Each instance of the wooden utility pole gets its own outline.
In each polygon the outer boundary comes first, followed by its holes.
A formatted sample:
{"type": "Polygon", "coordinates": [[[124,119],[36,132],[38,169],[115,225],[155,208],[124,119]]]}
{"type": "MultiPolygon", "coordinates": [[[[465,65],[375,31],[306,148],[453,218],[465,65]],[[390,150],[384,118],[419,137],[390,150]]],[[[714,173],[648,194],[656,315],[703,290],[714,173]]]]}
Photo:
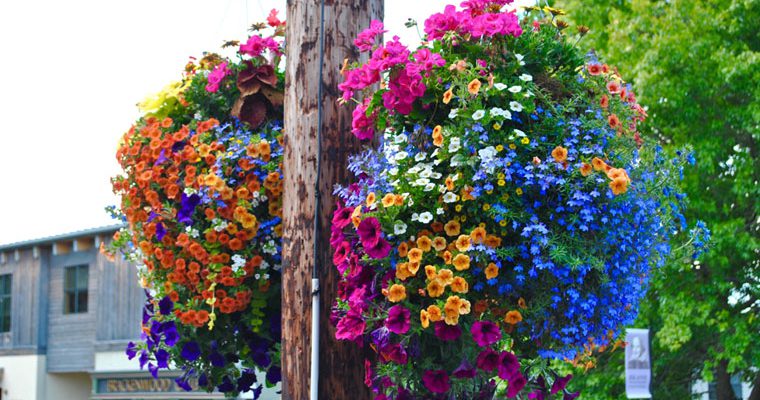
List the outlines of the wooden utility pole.
{"type": "Polygon", "coordinates": [[[335,203],[332,194],[334,184],[347,182],[350,174],[346,170],[347,156],[361,148],[350,132],[352,106],[336,104],[340,94],[337,88],[342,79],[339,71],[344,59],[355,60],[359,57],[352,41],[360,31],[368,27],[372,19],[383,19],[384,0],[324,0],[324,46],[322,70],[323,97],[319,98],[321,0],[287,0],[285,127],[283,230],[283,335],[282,340],[283,400],[304,400],[309,398],[311,334],[311,272],[317,262],[321,289],[319,399],[340,400],[369,400],[369,393],[363,382],[363,357],[359,347],[353,343],[339,342],[334,339],[335,330],[329,322],[330,308],[335,298],[338,279],[337,272],[332,263],[329,242],[331,218],[335,203]],[[320,227],[317,261],[313,254],[314,243],[315,183],[317,176],[317,157],[321,157],[319,192],[322,196],[318,212],[320,227]],[[322,155],[318,154],[318,102],[322,101],[322,155]]]}

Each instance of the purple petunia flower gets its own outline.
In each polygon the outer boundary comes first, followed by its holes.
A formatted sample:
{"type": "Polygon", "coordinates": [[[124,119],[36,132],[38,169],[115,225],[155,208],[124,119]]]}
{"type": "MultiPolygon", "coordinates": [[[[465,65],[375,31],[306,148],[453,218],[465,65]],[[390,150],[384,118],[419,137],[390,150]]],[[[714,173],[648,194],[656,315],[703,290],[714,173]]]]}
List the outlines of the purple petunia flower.
{"type": "Polygon", "coordinates": [[[444,322],[439,321],[435,323],[435,335],[440,339],[444,341],[452,341],[456,340],[460,337],[462,333],[461,328],[457,325],[452,326],[444,323],[444,322]]]}
{"type": "Polygon", "coordinates": [[[385,321],[385,325],[388,329],[388,330],[397,334],[404,334],[409,330],[410,326],[410,311],[406,308],[400,305],[395,305],[389,309],[387,318],[385,321]]]}
{"type": "Polygon", "coordinates": [[[179,377],[175,379],[175,383],[181,388],[186,391],[192,391],[193,389],[188,380],[186,377],[179,377]]]}
{"type": "Polygon", "coordinates": [[[166,230],[162,223],[160,223],[160,222],[156,224],[156,231],[155,235],[157,240],[161,242],[163,238],[166,234],[166,230]]]}
{"type": "Polygon", "coordinates": [[[498,375],[500,379],[510,380],[521,372],[519,372],[520,365],[518,360],[516,356],[512,353],[503,350],[500,354],[497,367],[498,369],[498,375]]]}
{"type": "Polygon", "coordinates": [[[168,346],[172,347],[179,341],[180,337],[176,328],[174,321],[169,321],[164,323],[163,324],[162,330],[164,337],[164,343],[168,346]]]}
{"type": "Polygon", "coordinates": [[[573,376],[572,374],[569,374],[564,377],[558,377],[554,382],[551,388],[550,394],[551,393],[553,395],[565,389],[566,386],[573,376]]]}
{"type": "Polygon", "coordinates": [[[465,357],[460,364],[452,373],[453,376],[460,379],[473,378],[477,375],[477,370],[465,357]]]}
{"type": "Polygon", "coordinates": [[[155,356],[157,363],[158,368],[162,368],[166,369],[169,368],[168,364],[169,354],[166,350],[162,349],[158,349],[160,350],[156,351],[155,356]]]}
{"type": "Polygon", "coordinates": [[[357,228],[357,232],[363,246],[368,249],[375,247],[381,238],[382,232],[380,222],[374,217],[369,217],[360,222],[357,228]]]}
{"type": "Polygon", "coordinates": [[[360,313],[350,309],[349,311],[338,323],[336,327],[336,339],[347,340],[355,340],[362,335],[366,325],[365,321],[360,313]]]}
{"type": "Polygon", "coordinates": [[[484,371],[488,372],[492,371],[497,368],[499,361],[499,354],[491,349],[486,349],[479,354],[476,360],[477,367],[484,371]]]}
{"type": "Polygon", "coordinates": [[[381,259],[387,257],[391,249],[390,243],[384,239],[380,238],[375,246],[370,248],[365,248],[366,254],[372,258],[377,259],[381,259]]]}
{"type": "Polygon", "coordinates": [[[446,393],[450,388],[449,375],[443,370],[428,370],[423,373],[422,381],[425,387],[429,390],[434,393],[446,393]]]}
{"type": "MultiPolygon", "coordinates": [[[[169,297],[170,296],[166,296],[160,300],[159,303],[159,310],[161,314],[162,315],[166,316],[170,314],[173,308],[174,303],[173,303],[169,297]]],[[[165,329],[165,325],[163,328],[165,329]]]]}
{"type": "Polygon", "coordinates": [[[476,321],[471,328],[471,333],[476,343],[481,347],[486,347],[500,340],[502,336],[500,329],[495,323],[488,321],[476,321]]]}
{"type": "Polygon", "coordinates": [[[200,198],[197,194],[193,194],[189,196],[183,193],[181,195],[181,207],[177,215],[178,221],[187,225],[192,225],[192,214],[194,213],[195,209],[200,202],[200,198]]]}
{"type": "Polygon", "coordinates": [[[406,351],[402,345],[398,343],[394,344],[391,344],[381,349],[380,353],[382,358],[387,362],[394,362],[402,365],[407,363],[408,359],[408,355],[406,351]]]}
{"type": "Polygon", "coordinates": [[[525,387],[527,383],[526,379],[521,373],[517,372],[515,376],[511,377],[508,382],[507,393],[506,392],[507,398],[513,398],[525,387]]]}
{"type": "Polygon", "coordinates": [[[201,351],[199,346],[197,342],[192,341],[185,343],[181,351],[181,355],[185,360],[189,361],[193,361],[197,360],[200,356],[201,351]]]}
{"type": "Polygon", "coordinates": [[[127,346],[125,350],[126,355],[127,355],[129,360],[131,360],[136,356],[137,352],[137,348],[135,343],[130,341],[127,346]]]}

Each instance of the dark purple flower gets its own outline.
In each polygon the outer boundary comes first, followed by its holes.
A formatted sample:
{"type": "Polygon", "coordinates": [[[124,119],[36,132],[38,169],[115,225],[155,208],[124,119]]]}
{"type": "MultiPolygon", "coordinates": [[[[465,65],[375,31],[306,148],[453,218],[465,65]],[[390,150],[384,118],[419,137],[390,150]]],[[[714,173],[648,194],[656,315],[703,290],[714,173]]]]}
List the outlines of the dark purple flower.
{"type": "Polygon", "coordinates": [[[370,335],[373,343],[377,348],[382,348],[386,346],[389,342],[390,338],[389,330],[386,326],[382,326],[372,331],[370,335]]]}
{"type": "Polygon", "coordinates": [[[148,369],[154,379],[157,379],[158,377],[158,372],[159,368],[152,363],[148,363],[148,369]]]}
{"type": "Polygon", "coordinates": [[[487,372],[494,371],[492,370],[496,369],[499,362],[499,354],[491,349],[486,349],[479,354],[476,360],[476,364],[478,368],[487,372]]]}
{"type": "Polygon", "coordinates": [[[266,376],[266,380],[274,385],[282,380],[281,375],[281,368],[275,365],[272,365],[267,371],[266,376]]]}
{"type": "Polygon", "coordinates": [[[357,228],[357,232],[362,244],[366,248],[371,248],[376,246],[381,237],[382,232],[380,222],[374,217],[369,217],[361,221],[357,228]]]}
{"type": "Polygon", "coordinates": [[[224,357],[221,353],[215,351],[210,354],[209,355],[209,360],[213,366],[218,367],[222,367],[225,365],[226,361],[224,357]]]}
{"type": "Polygon", "coordinates": [[[445,323],[441,321],[435,322],[435,335],[440,339],[444,341],[455,341],[460,337],[462,333],[461,328],[457,325],[452,326],[445,323]]]}
{"type": "Polygon", "coordinates": [[[159,222],[159,223],[156,224],[156,232],[155,236],[158,241],[162,241],[163,238],[166,234],[166,230],[163,225],[163,224],[159,222]]]}
{"type": "Polygon", "coordinates": [[[263,368],[268,367],[271,363],[271,358],[269,354],[266,350],[266,345],[259,350],[254,352],[251,357],[254,362],[257,365],[263,368]]]}
{"type": "Polygon", "coordinates": [[[226,393],[228,392],[232,392],[234,390],[234,386],[228,376],[224,376],[222,380],[222,383],[217,386],[218,391],[226,393]]]}
{"type": "Polygon", "coordinates": [[[568,382],[572,379],[573,375],[569,374],[564,377],[558,377],[554,382],[551,388],[550,394],[551,392],[552,396],[560,391],[564,390],[568,382]]]}
{"type": "Polygon", "coordinates": [[[580,396],[580,392],[575,392],[573,393],[565,393],[563,397],[563,400],[574,400],[580,396]]]}
{"type": "Polygon", "coordinates": [[[249,391],[251,387],[256,381],[256,376],[253,370],[249,369],[245,369],[237,380],[237,391],[241,392],[245,392],[249,391]]]}
{"type": "Polygon", "coordinates": [[[384,239],[380,238],[377,242],[375,246],[370,248],[365,247],[365,253],[372,258],[377,259],[381,259],[387,257],[391,249],[390,243],[384,239]]]}
{"type": "Polygon", "coordinates": [[[353,310],[349,310],[347,314],[342,318],[341,318],[336,327],[336,339],[347,340],[355,340],[363,334],[366,324],[361,314],[353,310]]]}
{"type": "Polygon", "coordinates": [[[509,378],[508,382],[507,393],[506,392],[507,398],[513,398],[527,385],[527,381],[523,375],[518,371],[513,377],[509,378]]]}
{"type": "Polygon", "coordinates": [[[190,361],[194,361],[198,359],[200,355],[200,349],[199,344],[193,341],[185,343],[181,351],[181,355],[185,360],[190,361]]]}
{"type": "Polygon", "coordinates": [[[154,164],[154,166],[157,165],[159,165],[167,161],[168,161],[168,159],[165,155],[165,149],[162,149],[159,155],[159,156],[154,164]]]}
{"type": "Polygon", "coordinates": [[[400,305],[395,305],[389,309],[387,318],[385,321],[385,325],[388,329],[388,330],[397,334],[404,334],[409,330],[410,326],[410,311],[406,308],[400,305]]]}
{"type": "Polygon", "coordinates": [[[352,215],[355,209],[351,207],[341,207],[339,208],[334,212],[332,222],[333,226],[338,227],[336,228],[342,229],[352,222],[352,215]]]}
{"type": "Polygon", "coordinates": [[[166,296],[160,300],[159,303],[159,308],[161,315],[162,315],[166,316],[171,314],[174,304],[169,297],[170,296],[166,296]]]}
{"type": "Polygon", "coordinates": [[[175,383],[181,388],[186,391],[192,391],[193,389],[190,384],[188,379],[185,377],[179,377],[175,379],[175,383]]]}
{"type": "Polygon", "coordinates": [[[162,368],[166,369],[169,368],[168,364],[169,354],[166,350],[162,349],[158,349],[160,350],[156,351],[155,356],[157,363],[158,368],[162,368]]]}
{"type": "Polygon", "coordinates": [[[488,321],[477,321],[471,326],[471,331],[474,341],[481,347],[486,347],[500,340],[502,336],[500,329],[495,323],[488,321]]]}
{"type": "Polygon", "coordinates": [[[204,373],[203,373],[199,376],[198,381],[198,386],[202,388],[208,385],[208,378],[206,374],[204,373]]]}
{"type": "Polygon", "coordinates": [[[471,378],[475,377],[477,374],[477,370],[465,357],[460,364],[452,373],[453,376],[460,379],[471,378]]]}
{"type": "Polygon", "coordinates": [[[429,390],[434,393],[446,393],[450,388],[449,375],[443,370],[428,370],[423,373],[422,381],[425,387],[429,390]]]}
{"type": "Polygon", "coordinates": [[[502,351],[499,357],[498,364],[498,374],[499,378],[507,380],[511,380],[513,376],[519,374],[520,365],[518,360],[516,356],[512,353],[506,351],[502,351]]]}
{"type": "Polygon", "coordinates": [[[127,346],[125,350],[126,355],[127,355],[129,360],[131,360],[136,356],[137,352],[137,347],[135,343],[130,341],[127,346]]]}
{"type": "Polygon", "coordinates": [[[180,337],[176,328],[174,321],[169,321],[164,323],[163,322],[162,330],[164,337],[164,343],[168,346],[172,347],[179,341],[180,337]]]}
{"type": "Polygon", "coordinates": [[[150,359],[150,357],[149,353],[145,350],[143,350],[140,354],[139,361],[140,365],[140,369],[143,369],[145,365],[146,364],[147,364],[150,359]]]}
{"type": "Polygon", "coordinates": [[[196,207],[200,202],[200,198],[197,194],[193,194],[189,196],[183,193],[181,195],[181,207],[177,215],[178,221],[187,225],[192,225],[192,215],[194,212],[196,207]]]}

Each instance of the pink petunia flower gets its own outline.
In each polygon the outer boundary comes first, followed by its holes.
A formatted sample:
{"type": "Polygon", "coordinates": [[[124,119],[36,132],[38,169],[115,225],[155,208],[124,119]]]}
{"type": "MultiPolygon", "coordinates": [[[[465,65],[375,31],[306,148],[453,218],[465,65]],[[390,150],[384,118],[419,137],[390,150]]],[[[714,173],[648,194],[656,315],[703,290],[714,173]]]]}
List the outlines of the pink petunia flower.
{"type": "Polygon", "coordinates": [[[500,328],[495,323],[488,321],[476,321],[471,328],[471,333],[475,342],[481,347],[486,347],[496,342],[501,339],[502,335],[500,328]]]}

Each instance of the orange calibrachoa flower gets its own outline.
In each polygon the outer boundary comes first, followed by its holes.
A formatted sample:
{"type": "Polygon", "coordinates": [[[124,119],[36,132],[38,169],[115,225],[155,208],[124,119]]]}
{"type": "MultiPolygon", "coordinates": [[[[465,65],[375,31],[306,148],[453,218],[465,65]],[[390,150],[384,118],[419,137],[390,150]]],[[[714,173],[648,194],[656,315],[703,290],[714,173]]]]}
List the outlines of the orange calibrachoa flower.
{"type": "Polygon", "coordinates": [[[452,291],[456,293],[467,293],[469,289],[469,287],[468,283],[464,278],[460,277],[455,277],[452,282],[450,286],[452,291]]]}
{"type": "Polygon", "coordinates": [[[436,251],[441,251],[445,250],[447,246],[447,242],[445,238],[438,236],[433,239],[432,245],[433,247],[436,251]]]}
{"type": "Polygon", "coordinates": [[[482,84],[481,83],[478,79],[474,79],[468,84],[467,89],[468,87],[468,92],[472,95],[477,95],[480,89],[482,84]]]}
{"type": "Polygon", "coordinates": [[[440,321],[442,318],[442,313],[439,307],[435,305],[431,305],[427,307],[428,318],[429,316],[430,321],[435,322],[440,321]]]}
{"type": "Polygon", "coordinates": [[[429,314],[427,310],[423,309],[424,310],[420,310],[420,322],[422,327],[425,328],[429,327],[430,321],[430,319],[429,314]]]}
{"type": "Polygon", "coordinates": [[[486,279],[492,279],[497,277],[499,272],[499,269],[497,265],[493,263],[489,263],[485,269],[484,271],[486,276],[486,279]]]}
{"type": "Polygon", "coordinates": [[[470,265],[470,258],[468,255],[464,254],[459,254],[454,257],[453,262],[454,267],[457,271],[461,271],[469,269],[470,265]]]}
{"type": "Polygon", "coordinates": [[[435,278],[430,281],[426,286],[427,292],[429,296],[434,298],[439,297],[444,293],[445,287],[443,283],[439,279],[435,278]]]}
{"type": "Polygon", "coordinates": [[[619,177],[611,181],[609,185],[614,195],[619,195],[627,192],[629,180],[623,177],[619,177]]]}
{"type": "Polygon", "coordinates": [[[595,171],[604,171],[607,164],[601,159],[595,156],[592,160],[592,165],[595,171]]]}
{"type": "Polygon", "coordinates": [[[399,302],[403,300],[407,297],[406,290],[405,286],[397,284],[393,284],[388,290],[388,300],[392,302],[399,302]]]}
{"type": "Polygon", "coordinates": [[[461,225],[457,222],[458,221],[452,220],[448,222],[447,222],[444,226],[445,231],[448,236],[456,236],[460,234],[461,225]]]}
{"type": "Polygon", "coordinates": [[[449,285],[453,282],[454,278],[453,272],[450,269],[444,268],[439,271],[438,272],[437,277],[445,286],[449,285]]]}
{"type": "Polygon", "coordinates": [[[423,252],[427,252],[431,250],[432,246],[432,242],[430,238],[427,236],[422,235],[418,238],[416,242],[418,248],[422,250],[423,252]]]}
{"type": "Polygon", "coordinates": [[[438,147],[441,147],[443,144],[443,140],[442,129],[440,125],[437,125],[433,130],[432,134],[433,144],[438,147]]]}
{"type": "Polygon", "coordinates": [[[395,195],[391,193],[387,193],[382,199],[381,202],[383,206],[387,208],[393,206],[395,202],[395,195]]]}
{"type": "Polygon", "coordinates": [[[409,250],[407,255],[410,262],[421,262],[423,252],[421,249],[417,248],[411,248],[413,249],[409,250]]]}
{"type": "Polygon", "coordinates": [[[507,323],[511,325],[515,325],[521,322],[522,320],[522,315],[519,311],[515,310],[511,310],[506,313],[504,320],[507,323]]]}
{"type": "Polygon", "coordinates": [[[444,104],[449,104],[449,103],[453,97],[453,88],[454,87],[450,88],[445,92],[444,92],[442,100],[444,104]]]}
{"type": "Polygon", "coordinates": [[[559,163],[563,163],[567,160],[568,150],[565,148],[561,146],[557,146],[552,150],[551,154],[555,161],[559,163]]]}

